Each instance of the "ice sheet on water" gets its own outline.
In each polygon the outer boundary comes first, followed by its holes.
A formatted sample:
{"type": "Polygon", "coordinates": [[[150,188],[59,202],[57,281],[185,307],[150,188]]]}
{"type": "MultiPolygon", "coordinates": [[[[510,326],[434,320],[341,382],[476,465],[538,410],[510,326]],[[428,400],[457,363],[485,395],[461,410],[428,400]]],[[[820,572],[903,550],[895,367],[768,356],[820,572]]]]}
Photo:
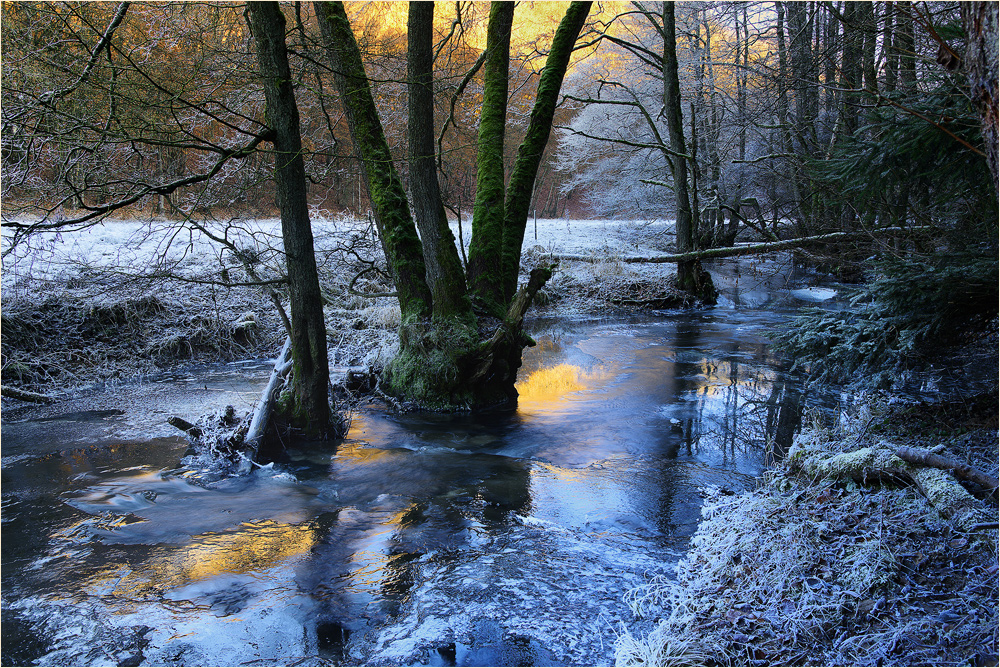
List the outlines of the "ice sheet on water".
{"type": "Polygon", "coordinates": [[[488,537],[480,546],[455,553],[437,554],[419,561],[417,583],[397,617],[378,631],[373,640],[360,641],[351,648],[352,659],[374,665],[408,665],[433,662],[438,649],[456,646],[470,648],[489,646],[502,654],[506,645],[515,644],[523,651],[524,639],[567,665],[605,665],[613,659],[614,627],[633,616],[623,601],[624,592],[645,581],[650,573],[666,572],[669,567],[661,552],[650,551],[650,536],[568,529],[533,516],[522,516],[509,532],[488,537]],[[499,628],[485,638],[483,628],[499,628]]]}
{"type": "Polygon", "coordinates": [[[838,295],[838,291],[832,288],[816,287],[808,287],[806,288],[791,290],[790,294],[794,297],[802,301],[819,302],[830,300],[838,295]]]}

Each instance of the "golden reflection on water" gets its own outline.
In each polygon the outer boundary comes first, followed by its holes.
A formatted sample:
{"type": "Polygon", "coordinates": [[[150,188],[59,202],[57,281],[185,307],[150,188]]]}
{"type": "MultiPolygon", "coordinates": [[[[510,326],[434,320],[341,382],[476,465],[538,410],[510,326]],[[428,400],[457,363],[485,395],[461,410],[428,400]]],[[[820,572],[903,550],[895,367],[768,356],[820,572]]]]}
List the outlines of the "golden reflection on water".
{"type": "Polygon", "coordinates": [[[93,588],[112,585],[111,596],[135,600],[151,593],[160,594],[169,589],[225,574],[244,574],[267,569],[290,557],[308,552],[316,541],[312,527],[279,523],[272,520],[243,523],[235,532],[205,534],[194,537],[191,544],[183,547],[167,547],[158,549],[151,558],[122,575],[121,565],[96,575],[90,583],[93,588]]]}
{"type": "Polygon", "coordinates": [[[564,363],[553,367],[539,369],[532,373],[524,380],[517,382],[515,386],[519,394],[519,402],[543,405],[548,404],[554,405],[560,403],[573,393],[589,389],[603,375],[596,371],[588,372],[577,366],[564,363]]]}

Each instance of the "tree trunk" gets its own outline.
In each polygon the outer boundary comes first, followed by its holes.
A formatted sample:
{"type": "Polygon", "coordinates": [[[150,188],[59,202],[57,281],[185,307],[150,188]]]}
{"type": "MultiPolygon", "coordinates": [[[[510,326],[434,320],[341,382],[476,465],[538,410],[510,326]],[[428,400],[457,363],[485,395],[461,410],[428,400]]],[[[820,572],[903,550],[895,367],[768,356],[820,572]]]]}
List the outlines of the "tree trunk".
{"type": "Polygon", "coordinates": [[[832,11],[826,11],[825,16],[825,29],[823,49],[825,63],[824,68],[824,109],[828,124],[832,125],[837,117],[839,95],[837,89],[837,56],[840,50],[840,41],[841,37],[840,22],[832,11]]]}
{"type": "Polygon", "coordinates": [[[246,10],[254,42],[265,94],[267,121],[272,131],[275,150],[275,178],[290,296],[293,371],[290,393],[282,403],[281,417],[310,436],[325,436],[330,425],[330,410],[328,394],[329,372],[325,323],[307,203],[306,182],[297,108],[294,96],[285,42],[285,19],[277,2],[255,2],[248,5],[246,10]]]}
{"type": "Polygon", "coordinates": [[[898,59],[899,77],[901,88],[904,92],[913,92],[916,88],[916,66],[915,37],[912,10],[912,3],[908,0],[902,0],[895,3],[896,11],[896,27],[894,45],[898,59]]]}
{"type": "Polygon", "coordinates": [[[793,76],[795,127],[795,134],[799,143],[798,150],[805,154],[811,154],[815,149],[816,144],[812,96],[818,95],[813,73],[814,67],[811,37],[813,23],[809,16],[809,8],[807,2],[786,2],[789,49],[791,71],[793,76]]]}
{"type": "Polygon", "coordinates": [[[410,2],[408,20],[408,99],[409,179],[413,212],[423,246],[427,280],[432,296],[434,319],[441,319],[455,316],[471,320],[472,314],[470,301],[466,293],[465,278],[453,235],[449,226],[440,192],[435,157],[435,144],[433,90],[433,2],[410,2]]]}
{"type": "Polygon", "coordinates": [[[507,188],[504,208],[503,251],[504,301],[508,302],[514,297],[520,265],[521,253],[533,188],[540,163],[550,135],[560,89],[577,39],[592,6],[592,2],[571,2],[557,29],[544,67],[541,74],[527,131],[518,151],[507,188]]]}
{"type": "Polygon", "coordinates": [[[426,280],[426,271],[422,245],[415,228],[402,182],[394,165],[368,81],[359,49],[342,2],[317,2],[314,6],[340,98],[344,106],[355,151],[361,163],[377,227],[397,290],[403,325],[431,315],[432,299],[426,280]]]}
{"type": "Polygon", "coordinates": [[[876,50],[877,37],[878,33],[874,2],[859,2],[860,28],[863,33],[862,50],[862,66],[864,89],[871,93],[877,93],[876,50]]]}
{"type": "MultiPolygon", "coordinates": [[[[674,3],[666,1],[663,5],[663,58],[664,106],[670,138],[670,148],[674,155],[673,164],[673,180],[676,202],[675,226],[678,252],[683,254],[694,250],[695,244],[692,214],[688,191],[686,150],[684,137],[676,46],[674,3]]],[[[709,303],[715,303],[716,292],[710,276],[701,266],[700,260],[683,260],[678,263],[677,277],[679,288],[709,303]]]]}
{"type": "Polygon", "coordinates": [[[998,33],[998,4],[994,2],[975,1],[961,4],[961,12],[966,31],[966,51],[963,61],[969,80],[972,98],[981,116],[985,149],[995,188],[1000,189],[998,178],[998,123],[1000,119],[998,104],[1000,93],[998,86],[998,44],[1000,40],[998,33]]]}
{"type": "Polygon", "coordinates": [[[504,214],[504,144],[508,91],[508,78],[510,39],[515,3],[505,2],[492,2],[487,32],[487,55],[484,67],[484,88],[479,130],[476,191],[473,213],[473,235],[469,249],[469,287],[474,303],[493,317],[503,317],[503,277],[498,268],[502,267],[504,214]]]}
{"type": "Polygon", "coordinates": [[[898,73],[898,55],[893,47],[895,10],[893,1],[885,2],[882,49],[883,53],[885,78],[885,90],[890,93],[895,91],[898,73]]]}

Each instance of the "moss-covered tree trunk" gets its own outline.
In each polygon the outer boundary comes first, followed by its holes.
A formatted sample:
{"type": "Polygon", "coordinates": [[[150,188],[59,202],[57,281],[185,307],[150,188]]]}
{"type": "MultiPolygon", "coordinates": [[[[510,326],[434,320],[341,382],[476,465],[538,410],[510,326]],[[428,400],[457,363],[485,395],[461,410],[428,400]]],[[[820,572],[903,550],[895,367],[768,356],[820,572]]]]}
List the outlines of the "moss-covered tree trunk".
{"type": "Polygon", "coordinates": [[[429,316],[432,309],[431,292],[425,279],[426,271],[422,245],[415,228],[402,182],[394,165],[372,94],[359,49],[342,2],[316,2],[315,9],[321,33],[332,67],[335,83],[344,106],[350,132],[370,196],[376,224],[396,287],[404,325],[429,316]]]}
{"type": "Polygon", "coordinates": [[[507,189],[504,208],[503,245],[502,255],[504,283],[503,288],[504,299],[508,302],[513,298],[516,290],[524,234],[537,172],[550,134],[559,94],[575,44],[592,6],[592,2],[572,2],[556,31],[546,62],[540,77],[536,97],[525,138],[519,148],[507,189]]]}
{"type": "MultiPolygon", "coordinates": [[[[675,223],[677,252],[681,254],[695,250],[695,240],[697,232],[694,228],[694,222],[688,188],[687,163],[684,133],[676,46],[674,2],[664,2],[663,7],[663,57],[664,105],[670,140],[670,148],[672,153],[673,181],[676,205],[675,223]]],[[[678,287],[708,303],[715,303],[716,292],[710,276],[702,267],[699,260],[679,262],[677,272],[678,287]]]]}
{"type": "MultiPolygon", "coordinates": [[[[383,372],[382,390],[426,408],[446,410],[478,408],[507,403],[516,398],[514,386],[523,348],[532,343],[523,331],[523,318],[534,296],[551,275],[551,267],[535,268],[526,286],[505,295],[504,285],[516,282],[518,266],[504,264],[504,202],[503,137],[507,104],[507,66],[513,11],[513,3],[493,3],[489,27],[486,90],[481,119],[477,198],[468,276],[463,278],[453,240],[443,215],[434,158],[434,132],[432,96],[432,4],[412,3],[408,20],[410,184],[417,224],[412,218],[402,184],[393,165],[364,70],[360,51],[341,2],[316,3],[316,10],[350,128],[355,149],[364,166],[375,216],[396,285],[403,314],[399,352],[383,372]]],[[[565,70],[565,63],[557,73],[542,77],[548,82],[535,125],[548,125],[530,132],[542,148],[549,131],[555,99],[565,70]]],[[[583,21],[590,3],[574,3],[574,29],[561,27],[557,34],[558,49],[566,63],[583,21]]],[[[534,148],[524,150],[535,163],[518,181],[530,192],[538,162],[534,148]]],[[[527,214],[526,205],[520,223],[522,236],[527,214]]]]}
{"type": "Polygon", "coordinates": [[[496,318],[503,315],[503,300],[504,278],[501,271],[503,253],[505,178],[503,162],[508,90],[510,42],[515,2],[492,2],[487,32],[487,54],[484,66],[484,88],[478,139],[476,192],[473,211],[473,234],[469,250],[469,283],[472,296],[480,308],[496,318]]]}
{"type": "Polygon", "coordinates": [[[282,402],[283,418],[310,436],[324,436],[331,424],[328,392],[329,370],[325,324],[311,227],[307,205],[306,183],[298,116],[285,42],[285,20],[277,2],[257,2],[248,4],[247,16],[252,32],[265,95],[267,122],[272,132],[275,151],[275,178],[290,296],[291,317],[292,371],[289,400],[282,402]]]}
{"type": "Polygon", "coordinates": [[[433,90],[433,2],[410,2],[408,17],[408,105],[409,183],[413,212],[423,245],[427,279],[432,295],[434,319],[453,317],[470,321],[472,313],[464,274],[453,235],[449,226],[440,192],[435,160],[435,146],[433,90]]]}

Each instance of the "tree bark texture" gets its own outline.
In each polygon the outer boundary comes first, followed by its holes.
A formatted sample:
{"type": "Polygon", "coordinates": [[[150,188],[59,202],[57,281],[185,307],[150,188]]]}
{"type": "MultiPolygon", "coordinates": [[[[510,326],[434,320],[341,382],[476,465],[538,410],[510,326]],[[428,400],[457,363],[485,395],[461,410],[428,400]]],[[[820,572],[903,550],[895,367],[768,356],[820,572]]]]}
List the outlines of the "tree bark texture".
{"type": "Polygon", "coordinates": [[[1000,192],[998,160],[998,124],[1000,117],[998,110],[998,95],[998,70],[1000,66],[998,20],[998,6],[997,2],[976,1],[961,3],[961,13],[966,32],[966,50],[964,60],[964,67],[969,79],[972,97],[981,117],[985,149],[995,188],[1000,192]]]}
{"type": "Polygon", "coordinates": [[[433,301],[433,318],[444,318],[455,316],[471,318],[471,305],[467,295],[464,271],[458,255],[454,237],[450,229],[441,196],[436,167],[433,92],[433,26],[434,2],[410,2],[408,16],[408,118],[410,191],[414,217],[420,233],[427,278],[433,301]]]}
{"type": "Polygon", "coordinates": [[[432,314],[432,296],[426,281],[426,269],[421,242],[414,225],[404,187],[395,167],[371,91],[359,48],[342,2],[316,2],[314,6],[340,98],[343,103],[355,152],[362,165],[379,234],[397,290],[404,324],[432,314]]]}
{"type": "Polygon", "coordinates": [[[592,1],[572,2],[556,30],[546,63],[542,71],[526,135],[519,147],[507,188],[504,209],[502,268],[504,280],[503,292],[504,302],[509,302],[514,296],[517,285],[522,245],[536,176],[550,133],[560,91],[574,46],[592,6],[592,1]]]}
{"type": "Polygon", "coordinates": [[[468,278],[471,295],[476,305],[492,316],[501,317],[503,313],[503,293],[504,283],[502,274],[505,179],[503,158],[508,94],[510,40],[514,9],[514,2],[491,2],[487,36],[487,55],[484,67],[484,88],[478,139],[476,192],[473,213],[473,235],[469,250],[468,278]]]}
{"type": "Polygon", "coordinates": [[[308,210],[306,181],[299,125],[299,117],[291,81],[291,75],[285,42],[285,19],[277,2],[257,2],[249,4],[246,10],[254,40],[266,101],[266,117],[273,136],[275,151],[275,181],[280,212],[291,308],[293,377],[291,387],[291,402],[286,405],[288,415],[281,416],[310,436],[325,435],[331,421],[328,394],[329,377],[326,332],[312,233],[308,210]]]}

